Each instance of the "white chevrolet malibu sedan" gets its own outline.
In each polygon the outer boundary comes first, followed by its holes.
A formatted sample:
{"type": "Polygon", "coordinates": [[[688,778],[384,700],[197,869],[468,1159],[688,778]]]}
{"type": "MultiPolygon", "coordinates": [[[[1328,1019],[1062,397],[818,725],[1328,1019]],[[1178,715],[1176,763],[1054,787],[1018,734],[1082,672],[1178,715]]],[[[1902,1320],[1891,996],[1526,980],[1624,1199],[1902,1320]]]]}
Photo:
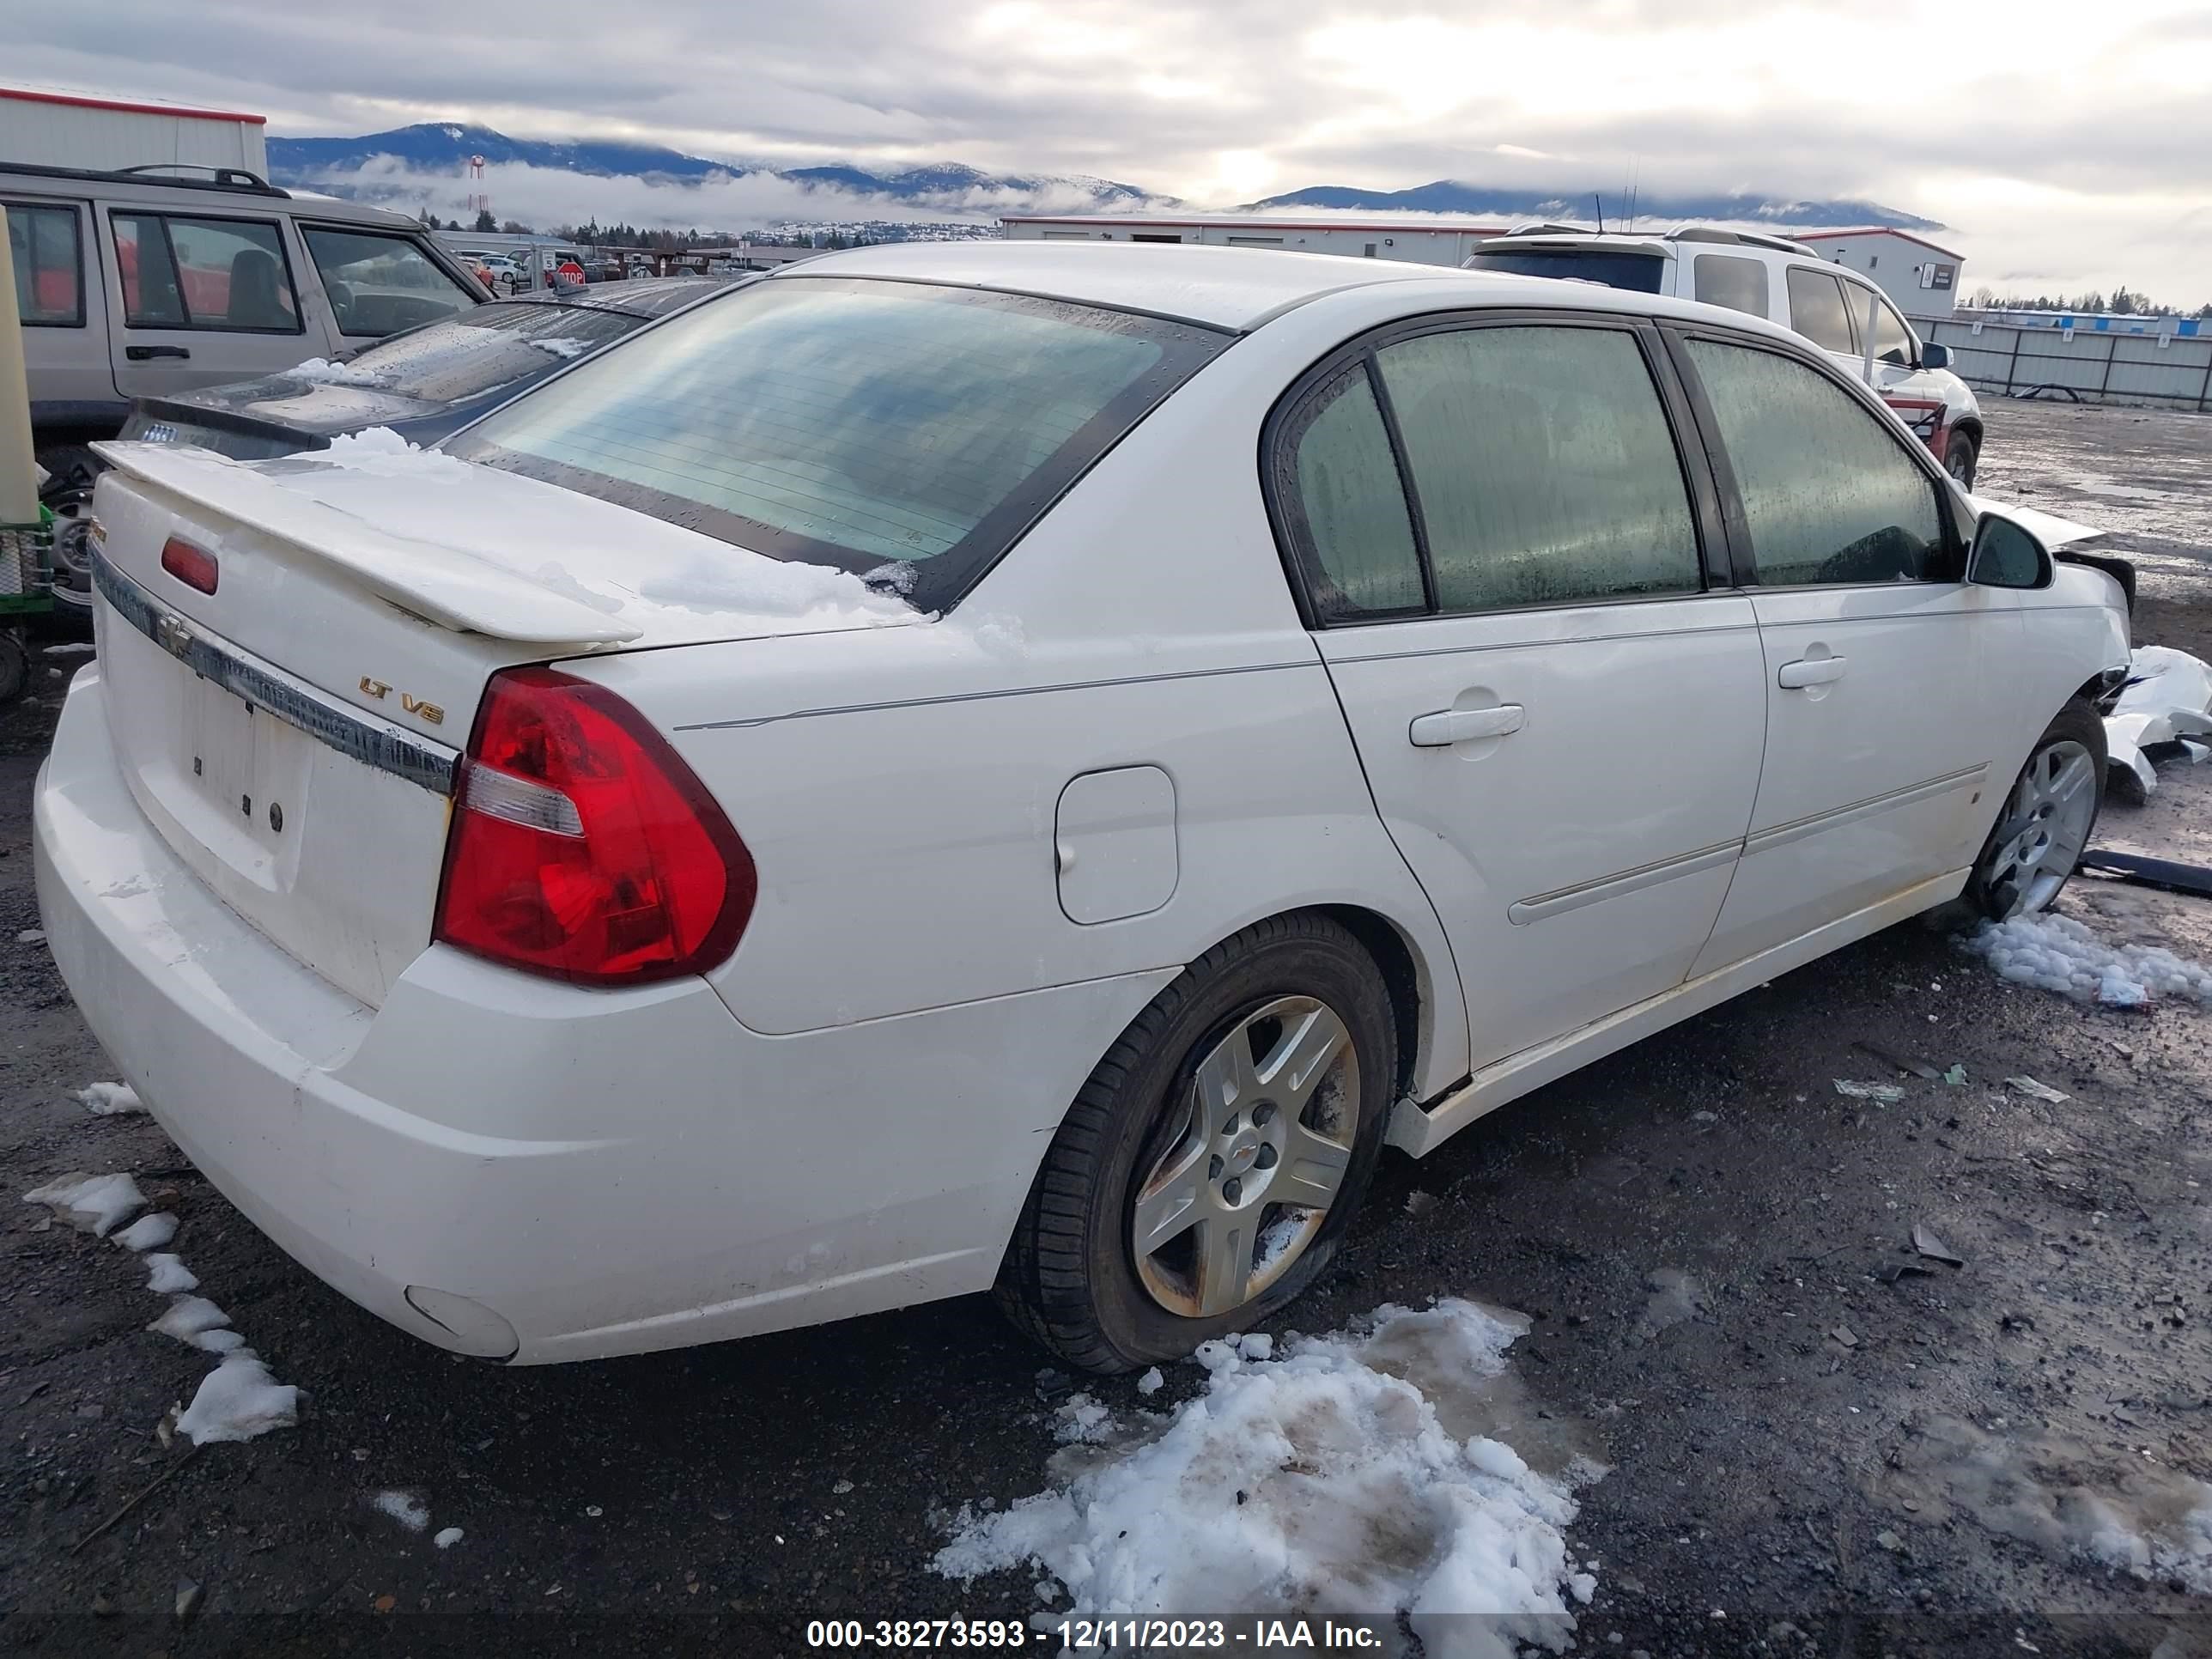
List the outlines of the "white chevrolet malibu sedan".
{"type": "Polygon", "coordinates": [[[700,304],[548,380],[427,454],[374,433],[318,455],[243,465],[198,451],[115,445],[94,505],[99,657],[74,679],[36,797],[38,884],[52,950],[88,1022],[167,1130],[240,1211],[311,1271],[394,1325],[455,1352],[533,1364],[696,1344],[993,1288],[1030,1333],[1077,1366],[1123,1370],[1273,1315],[1325,1268],[1387,1144],[1419,1157],[1497,1105],[1825,952],[1960,896],[1994,916],[2047,905],[2091,833],[2105,763],[2097,702],[2118,689],[2130,645],[2122,582],[1969,502],[1894,416],[1811,344],[1741,313],[1595,287],[1276,252],[939,244],[815,260],[700,304]]]}

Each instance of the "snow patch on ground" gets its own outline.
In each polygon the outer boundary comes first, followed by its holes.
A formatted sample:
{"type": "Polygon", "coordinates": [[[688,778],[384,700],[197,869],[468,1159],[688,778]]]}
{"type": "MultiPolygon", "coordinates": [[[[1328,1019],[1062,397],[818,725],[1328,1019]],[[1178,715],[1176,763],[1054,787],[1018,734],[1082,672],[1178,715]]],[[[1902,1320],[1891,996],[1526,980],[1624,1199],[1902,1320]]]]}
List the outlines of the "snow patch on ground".
{"type": "Polygon", "coordinates": [[[1065,1586],[1081,1614],[1145,1614],[1205,1607],[1264,1607],[1291,1614],[1406,1615],[1431,1655],[1511,1656],[1522,1643],[1563,1651],[1575,1626],[1568,1601],[1587,1602],[1595,1583],[1569,1558],[1563,1533],[1577,1511],[1571,1488],[1604,1472],[1585,1458],[1545,1475],[1490,1432],[1508,1346],[1528,1328],[1522,1318],[1449,1299],[1423,1313],[1388,1306],[1353,1331],[1285,1339],[1279,1358],[1268,1338],[1206,1343],[1194,1357],[1209,1372],[1206,1392],[1170,1414],[1148,1415],[1109,1453],[1070,1446],[1073,1474],[1001,1512],[961,1511],[934,1567],[957,1580],[1015,1567],[1042,1568],[1065,1586]],[[1458,1614],[1491,1615],[1476,1626],[1458,1614]]]}
{"type": "Polygon", "coordinates": [[[433,1540],[434,1545],[441,1551],[449,1548],[461,1541],[465,1535],[464,1528],[455,1526],[442,1528],[434,1534],[433,1540]]]}
{"type": "Polygon", "coordinates": [[[163,1212],[144,1216],[112,1236],[113,1243],[135,1252],[143,1252],[157,1249],[172,1242],[178,1229],[178,1218],[173,1213],[163,1212]]]}
{"type": "Polygon", "coordinates": [[[2106,945],[2081,921],[2049,913],[1986,924],[1960,941],[1963,949],[1986,960],[2002,978],[2115,1007],[2138,1007],[2167,994],[2202,1002],[2212,1001],[2212,969],[2155,946],[2106,945]]]}
{"type": "MultiPolygon", "coordinates": [[[[133,1251],[147,1252],[148,1291],[172,1297],[166,1311],[146,1328],[222,1357],[222,1364],[203,1378],[191,1405],[178,1419],[177,1427],[197,1444],[244,1440],[296,1422],[299,1389],[276,1382],[219,1306],[195,1291],[199,1282],[178,1255],[161,1252],[179,1231],[178,1217],[167,1212],[146,1216],[118,1232],[114,1224],[146,1202],[129,1174],[90,1176],[74,1171],[24,1195],[26,1201],[46,1204],[74,1224],[133,1251]]],[[[123,1091],[119,1084],[93,1086],[123,1091]]]]}
{"type": "Polygon", "coordinates": [[[229,1316],[209,1298],[196,1295],[181,1295],[173,1299],[167,1311],[145,1328],[198,1346],[197,1340],[203,1334],[230,1324],[229,1316]]]}
{"type": "Polygon", "coordinates": [[[145,1107],[132,1088],[118,1082],[95,1082],[76,1092],[75,1097],[95,1115],[108,1115],[144,1112],[145,1107]]]}
{"type": "Polygon", "coordinates": [[[91,1177],[81,1172],[72,1172],[23,1195],[26,1201],[46,1204],[76,1228],[105,1238],[125,1217],[144,1206],[144,1200],[131,1176],[125,1172],[91,1177]]]}
{"type": "Polygon", "coordinates": [[[30,928],[20,931],[16,936],[16,941],[20,944],[33,944],[45,942],[47,937],[44,929],[30,928]]]}
{"type": "Polygon", "coordinates": [[[249,1350],[242,1348],[228,1355],[218,1367],[205,1376],[177,1425],[196,1445],[248,1440],[275,1428],[293,1426],[297,1421],[298,1389],[276,1382],[264,1363],[249,1350]]]}
{"type": "Polygon", "coordinates": [[[396,1522],[409,1531],[419,1533],[427,1529],[430,1518],[428,1504],[417,1494],[400,1490],[387,1490],[376,1492],[369,1500],[371,1506],[396,1522]]]}
{"type": "Polygon", "coordinates": [[[173,1254],[157,1253],[146,1255],[149,1273],[147,1289],[155,1294],[172,1294],[189,1291],[198,1288],[198,1280],[184,1264],[180,1257],[173,1254]]]}

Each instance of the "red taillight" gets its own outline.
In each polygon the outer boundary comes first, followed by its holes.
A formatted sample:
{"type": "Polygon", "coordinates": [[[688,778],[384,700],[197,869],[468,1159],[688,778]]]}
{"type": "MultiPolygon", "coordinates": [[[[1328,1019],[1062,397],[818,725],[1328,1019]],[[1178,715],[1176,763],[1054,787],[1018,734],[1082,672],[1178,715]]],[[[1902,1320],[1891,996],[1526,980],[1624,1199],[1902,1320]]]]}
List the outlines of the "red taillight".
{"type": "Polygon", "coordinates": [[[751,855],[714,799],[672,745],[627,703],[603,687],[543,667],[501,672],[489,683],[459,777],[434,936],[511,967],[590,986],[633,984],[707,970],[727,957],[745,927],[757,892],[751,855]]]}
{"type": "Polygon", "coordinates": [[[213,595],[217,591],[219,568],[214,555],[173,536],[165,543],[161,557],[161,568],[178,580],[204,594],[213,595]]]}

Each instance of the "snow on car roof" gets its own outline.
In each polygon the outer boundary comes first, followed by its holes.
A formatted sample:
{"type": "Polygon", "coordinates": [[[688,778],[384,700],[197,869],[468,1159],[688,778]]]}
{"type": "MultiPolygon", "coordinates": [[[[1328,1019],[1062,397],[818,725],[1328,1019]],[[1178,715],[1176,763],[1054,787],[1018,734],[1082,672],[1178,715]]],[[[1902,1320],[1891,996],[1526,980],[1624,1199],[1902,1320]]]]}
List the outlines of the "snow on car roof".
{"type": "MultiPolygon", "coordinates": [[[[887,244],[811,259],[775,274],[769,281],[802,280],[810,276],[894,278],[976,287],[1155,313],[1232,330],[1249,329],[1280,311],[1333,292],[1395,282],[1449,280],[1462,276],[1448,267],[1355,259],[1343,256],[1188,245],[971,242],[887,244]]],[[[1474,283],[1496,280],[1469,276],[1474,283]]]]}

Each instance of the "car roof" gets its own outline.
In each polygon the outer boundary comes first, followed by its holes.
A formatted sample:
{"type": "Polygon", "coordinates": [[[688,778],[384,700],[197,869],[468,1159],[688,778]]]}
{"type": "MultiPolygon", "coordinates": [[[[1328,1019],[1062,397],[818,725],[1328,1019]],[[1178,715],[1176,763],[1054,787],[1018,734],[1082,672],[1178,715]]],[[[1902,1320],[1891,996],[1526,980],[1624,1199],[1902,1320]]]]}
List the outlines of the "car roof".
{"type": "Polygon", "coordinates": [[[126,204],[185,211],[211,211],[249,207],[265,215],[275,204],[288,203],[293,214],[313,220],[344,221],[381,228],[420,229],[420,222],[404,213],[319,193],[270,185],[243,169],[213,169],[213,178],[153,170],[74,168],[0,161],[0,177],[12,193],[59,196],[81,200],[90,195],[126,204]]]}
{"type": "Polygon", "coordinates": [[[830,276],[932,283],[1031,295],[1169,317],[1238,332],[1249,331],[1286,311],[1334,295],[1404,285],[1407,314],[1426,310],[1521,307],[1601,312],[1693,321],[1725,320],[1729,327],[1800,344],[1800,337],[1768,320],[1689,300],[1553,277],[1490,273],[1409,262],[1385,262],[1348,256],[1192,245],[999,242],[891,244],[820,257],[761,277],[763,284],[830,276]]]}
{"type": "MultiPolygon", "coordinates": [[[[1247,331],[1285,309],[1340,290],[1401,282],[1431,281],[1456,275],[1448,267],[1358,259],[1344,256],[1205,246],[978,241],[888,244],[823,256],[769,274],[768,283],[835,276],[898,279],[976,288],[1158,314],[1233,331],[1247,331]]],[[[1472,283],[1498,280],[1467,275],[1472,283]]]]}

